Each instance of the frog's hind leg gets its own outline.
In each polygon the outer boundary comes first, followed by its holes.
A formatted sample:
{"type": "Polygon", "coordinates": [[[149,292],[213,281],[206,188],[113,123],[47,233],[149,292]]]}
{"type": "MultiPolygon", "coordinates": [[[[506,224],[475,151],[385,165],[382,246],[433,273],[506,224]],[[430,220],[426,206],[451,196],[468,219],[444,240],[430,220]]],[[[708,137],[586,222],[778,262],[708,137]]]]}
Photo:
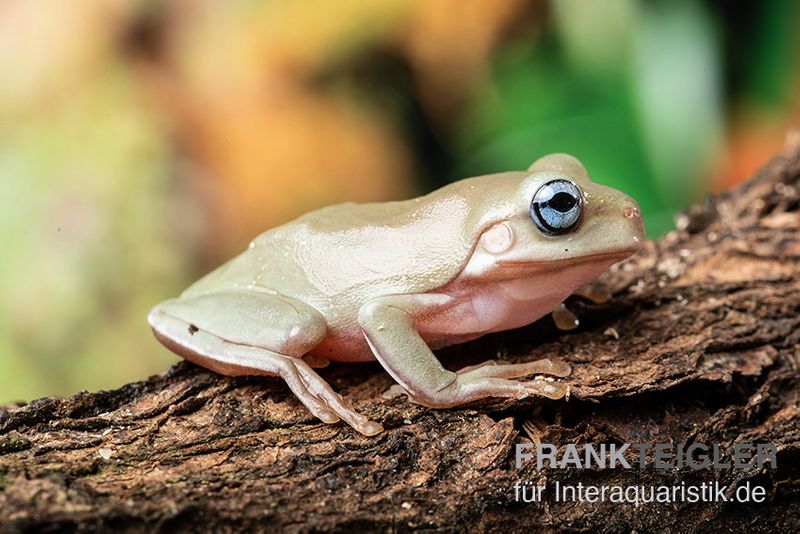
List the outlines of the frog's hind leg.
{"type": "Polygon", "coordinates": [[[228,292],[210,294],[187,299],[175,299],[161,304],[152,310],[148,318],[156,336],[165,346],[190,361],[219,373],[231,376],[252,375],[280,376],[299,400],[317,417],[327,423],[335,423],[341,418],[362,434],[373,435],[382,431],[382,427],[357,412],[316,373],[301,357],[324,339],[327,329],[325,320],[316,310],[298,301],[283,296],[251,292],[228,292]]]}

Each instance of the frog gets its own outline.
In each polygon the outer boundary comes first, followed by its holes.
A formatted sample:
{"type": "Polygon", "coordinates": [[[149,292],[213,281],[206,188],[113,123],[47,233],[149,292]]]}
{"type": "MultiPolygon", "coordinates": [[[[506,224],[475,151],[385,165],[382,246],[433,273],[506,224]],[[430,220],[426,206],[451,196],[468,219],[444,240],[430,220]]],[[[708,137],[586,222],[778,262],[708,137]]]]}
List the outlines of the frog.
{"type": "Polygon", "coordinates": [[[571,367],[555,357],[513,364],[493,359],[455,371],[446,370],[433,351],[497,332],[525,327],[562,306],[565,299],[594,281],[604,270],[640,250],[646,237],[638,202],[621,191],[592,181],[584,165],[573,156],[559,152],[538,158],[526,170],[495,173],[459,180],[417,198],[386,202],[344,203],[315,210],[255,237],[246,250],[189,286],[181,295],[152,307],[147,319],[157,339],[175,354],[210,370],[227,376],[258,375],[279,377],[314,417],[329,425],[342,421],[366,437],[382,433],[383,425],[355,410],[352,403],[334,390],[315,370],[330,363],[377,361],[413,402],[435,409],[451,408],[490,398],[542,398],[557,401],[568,396],[571,367]]]}

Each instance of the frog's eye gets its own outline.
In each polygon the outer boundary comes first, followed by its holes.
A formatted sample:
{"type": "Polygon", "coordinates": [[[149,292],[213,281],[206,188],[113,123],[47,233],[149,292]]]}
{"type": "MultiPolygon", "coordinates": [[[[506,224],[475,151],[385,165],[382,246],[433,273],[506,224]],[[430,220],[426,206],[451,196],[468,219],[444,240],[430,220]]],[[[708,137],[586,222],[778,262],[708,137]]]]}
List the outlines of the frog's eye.
{"type": "Polygon", "coordinates": [[[581,217],[583,200],[580,190],[574,183],[563,179],[557,179],[548,182],[541,186],[534,195],[530,207],[530,215],[534,222],[541,232],[547,235],[558,235],[566,233],[575,228],[581,217]]]}

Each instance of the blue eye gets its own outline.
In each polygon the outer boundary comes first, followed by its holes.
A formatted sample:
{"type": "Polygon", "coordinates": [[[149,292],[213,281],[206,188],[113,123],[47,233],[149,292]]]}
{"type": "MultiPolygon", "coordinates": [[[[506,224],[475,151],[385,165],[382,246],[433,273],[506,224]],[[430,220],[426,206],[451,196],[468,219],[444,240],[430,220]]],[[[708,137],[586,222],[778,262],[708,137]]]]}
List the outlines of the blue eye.
{"type": "Polygon", "coordinates": [[[558,235],[566,233],[576,227],[581,217],[583,200],[581,193],[577,186],[568,180],[558,179],[546,183],[539,188],[533,197],[530,207],[530,216],[540,231],[546,235],[558,235]]]}

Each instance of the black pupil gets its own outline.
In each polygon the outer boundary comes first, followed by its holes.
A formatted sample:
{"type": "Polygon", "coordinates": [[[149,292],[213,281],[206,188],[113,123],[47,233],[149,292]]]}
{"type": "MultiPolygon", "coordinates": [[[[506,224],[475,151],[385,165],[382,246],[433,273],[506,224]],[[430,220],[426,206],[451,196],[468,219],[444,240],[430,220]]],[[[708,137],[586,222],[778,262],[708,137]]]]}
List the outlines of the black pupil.
{"type": "Polygon", "coordinates": [[[564,192],[557,192],[547,203],[548,206],[562,213],[565,213],[571,210],[577,203],[577,199],[568,193],[564,192]]]}

